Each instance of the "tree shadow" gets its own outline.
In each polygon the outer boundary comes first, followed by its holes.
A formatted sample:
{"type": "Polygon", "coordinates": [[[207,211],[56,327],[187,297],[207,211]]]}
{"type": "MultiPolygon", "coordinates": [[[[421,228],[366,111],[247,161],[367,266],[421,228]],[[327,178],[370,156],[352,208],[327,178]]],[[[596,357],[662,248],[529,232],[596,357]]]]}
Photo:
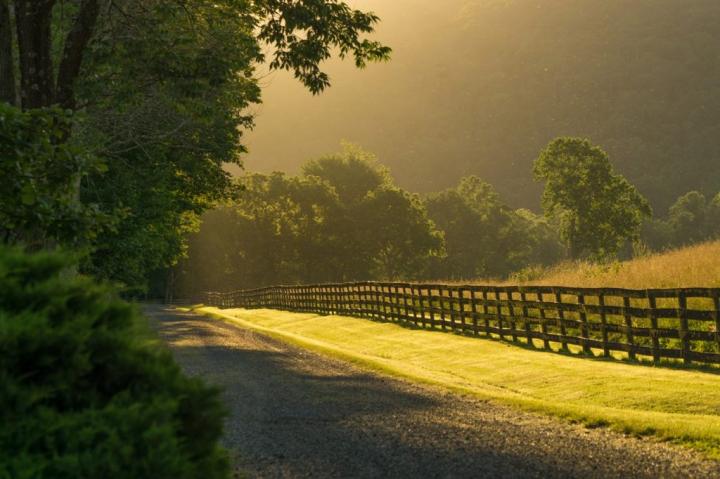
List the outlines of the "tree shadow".
{"type": "MultiPolygon", "coordinates": [[[[172,316],[156,316],[151,322],[185,371],[224,388],[223,396],[230,413],[225,430],[225,446],[237,452],[236,465],[252,477],[567,477],[577,472],[573,466],[528,449],[498,448],[492,422],[478,421],[475,428],[449,420],[446,414],[464,400],[452,395],[433,395],[396,380],[367,373],[353,367],[242,329],[226,323],[174,312],[172,316]]],[[[519,431],[521,444],[526,440],[526,432],[519,431]]]]}
{"type": "Polygon", "coordinates": [[[185,371],[223,388],[225,401],[230,413],[226,423],[224,443],[234,453],[234,463],[241,474],[250,477],[655,477],[667,473],[669,455],[656,452],[648,446],[599,439],[567,424],[450,393],[433,392],[396,379],[368,373],[346,363],[330,359],[228,323],[193,314],[155,308],[151,315],[154,328],[168,345],[185,371]]]}
{"type": "MultiPolygon", "coordinates": [[[[524,331],[518,330],[518,341],[513,341],[507,332],[504,339],[495,334],[487,335],[483,333],[475,334],[471,331],[451,328],[449,323],[445,330],[439,326],[431,328],[429,319],[426,327],[412,321],[398,320],[400,321],[354,316],[348,316],[358,319],[384,324],[393,324],[405,329],[425,331],[432,333],[450,334],[487,341],[491,341],[535,352],[544,352],[562,355],[572,359],[632,365],[641,367],[662,368],[692,371],[716,375],[720,375],[720,366],[695,362],[688,364],[667,359],[662,359],[656,362],[649,358],[645,359],[641,356],[635,359],[627,358],[606,357],[599,355],[586,353],[581,350],[573,351],[559,347],[550,349],[540,346],[528,344],[523,335],[524,331]]],[[[328,317],[333,315],[323,315],[328,317]]]]}

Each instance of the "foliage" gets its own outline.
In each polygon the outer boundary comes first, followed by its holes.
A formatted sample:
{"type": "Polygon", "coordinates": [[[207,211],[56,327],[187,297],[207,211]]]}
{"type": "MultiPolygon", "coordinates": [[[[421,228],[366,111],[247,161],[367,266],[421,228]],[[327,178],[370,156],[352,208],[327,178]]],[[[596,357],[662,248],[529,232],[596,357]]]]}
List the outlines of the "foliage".
{"type": "MultiPolygon", "coordinates": [[[[366,261],[373,267],[368,271],[355,272],[356,276],[383,280],[417,278],[424,274],[430,260],[443,254],[443,236],[430,219],[419,196],[411,194],[399,188],[381,188],[369,194],[366,201],[356,210],[352,210],[349,214],[357,214],[364,232],[363,239],[370,245],[371,261],[366,261]]],[[[352,250],[346,253],[352,255],[352,250]]]]}
{"type": "Polygon", "coordinates": [[[586,139],[563,137],[554,140],[541,152],[534,165],[534,173],[537,180],[546,181],[542,201],[546,215],[559,223],[561,236],[567,244],[573,258],[587,257],[606,258],[614,256],[627,240],[637,239],[643,218],[651,216],[650,205],[625,178],[614,171],[606,153],[586,139]]]}
{"type": "Polygon", "coordinates": [[[376,157],[351,144],[344,144],[342,152],[308,162],[303,167],[304,175],[319,178],[329,184],[338,196],[338,212],[329,220],[329,233],[335,240],[331,246],[334,253],[332,262],[341,272],[343,280],[378,278],[382,279],[396,278],[400,276],[415,277],[421,274],[429,259],[441,253],[442,240],[434,225],[428,220],[426,212],[418,197],[396,187],[387,168],[379,164],[376,157]]]}
{"type": "Polygon", "coordinates": [[[330,84],[316,64],[327,56],[330,46],[338,44],[341,54],[354,53],[359,63],[385,57],[389,51],[377,43],[361,40],[360,35],[371,31],[378,18],[349,9],[345,4],[332,1],[310,2],[267,1],[250,3],[231,1],[170,2],[130,0],[113,5],[122,15],[100,15],[95,35],[84,62],[85,72],[76,85],[78,101],[86,109],[88,120],[74,131],[84,141],[102,145],[101,152],[108,160],[108,175],[96,176],[83,192],[83,198],[97,202],[104,208],[123,208],[128,211],[116,229],[99,236],[95,250],[83,271],[118,281],[134,289],[146,289],[154,271],[170,268],[186,253],[188,233],[196,231],[201,213],[211,206],[234,198],[239,191],[223,165],[230,162],[240,166],[239,154],[243,153],[242,130],[252,127],[253,119],[246,109],[261,99],[254,66],[263,60],[261,41],[276,45],[273,67],[290,68],[316,94],[330,84]],[[297,34],[299,29],[308,34],[302,41],[297,34]]]}
{"type": "Polygon", "coordinates": [[[343,153],[307,162],[300,177],[290,177],[281,173],[247,175],[240,181],[245,191],[235,200],[206,214],[199,234],[191,237],[189,258],[181,264],[183,294],[222,289],[228,285],[250,287],[269,284],[416,277],[422,274],[429,259],[442,252],[442,237],[429,219],[419,198],[394,186],[387,171],[370,155],[355,147],[347,146],[343,153]]]}
{"type": "Polygon", "coordinates": [[[228,477],[229,470],[225,453],[218,446],[224,412],[217,391],[183,375],[168,352],[149,340],[133,307],[114,298],[114,293],[86,278],[69,278],[63,273],[71,263],[59,254],[42,253],[30,256],[13,249],[0,249],[0,379],[0,476],[19,478],[113,478],[138,477],[215,478],[228,477]]]}
{"type": "Polygon", "coordinates": [[[370,191],[374,191],[382,187],[390,187],[393,183],[388,169],[380,164],[375,156],[350,143],[343,143],[343,149],[342,153],[323,157],[306,162],[302,167],[303,175],[309,177],[317,177],[328,183],[336,192],[340,201],[344,204],[349,205],[357,204],[364,200],[370,191]]]}
{"type": "Polygon", "coordinates": [[[542,216],[525,209],[514,210],[513,218],[515,225],[512,230],[514,235],[520,237],[524,240],[511,257],[516,259],[512,270],[529,266],[552,265],[567,257],[567,251],[561,240],[555,225],[542,216]]]}
{"type": "Polygon", "coordinates": [[[653,250],[663,250],[668,248],[689,245],[716,238],[720,235],[720,194],[716,195],[710,202],[700,191],[691,191],[679,197],[669,209],[665,218],[647,222],[643,227],[642,238],[653,250]]]}
{"type": "Polygon", "coordinates": [[[63,141],[65,132],[72,119],[68,113],[56,109],[38,110],[24,112],[0,101],[0,176],[4,185],[0,190],[0,240],[4,243],[21,243],[32,248],[44,247],[59,242],[80,246],[93,239],[105,227],[109,226],[109,217],[100,213],[98,205],[93,203],[79,204],[76,200],[76,184],[85,181],[88,175],[104,171],[106,167],[99,159],[77,145],[63,141]]]}
{"type": "Polygon", "coordinates": [[[503,203],[492,186],[474,175],[462,179],[457,187],[427,196],[426,203],[430,218],[445,235],[447,256],[436,259],[429,273],[434,278],[468,279],[480,277],[499,277],[530,264],[549,264],[558,260],[563,254],[562,248],[553,232],[545,222],[527,210],[513,211],[503,203]]]}
{"type": "Polygon", "coordinates": [[[317,94],[330,85],[329,76],[320,69],[320,64],[331,57],[331,48],[335,46],[341,59],[352,54],[356,66],[363,69],[368,61],[388,60],[391,49],[378,42],[362,38],[360,34],[373,32],[374,26],[380,19],[375,15],[351,9],[346,3],[336,0],[304,0],[300,1],[284,0],[257,0],[254,5],[261,21],[259,39],[275,46],[270,68],[291,70],[313,94],[317,94]]]}
{"type": "MultiPolygon", "coordinates": [[[[366,38],[379,19],[336,0],[233,0],[181,2],[173,0],[140,0],[64,2],[49,0],[42,2],[0,2],[0,68],[4,84],[0,95],[3,101],[21,104],[25,110],[57,105],[69,110],[83,110],[83,115],[63,125],[61,134],[53,139],[53,145],[62,150],[68,142],[83,146],[106,163],[108,173],[88,172],[89,179],[81,184],[73,171],[66,171],[64,198],[69,201],[68,209],[82,210],[90,204],[107,213],[123,211],[114,229],[104,231],[93,241],[95,250],[83,267],[83,271],[120,282],[130,288],[144,289],[155,271],[172,267],[185,252],[187,233],[196,229],[199,215],[215,203],[233,198],[237,191],[223,166],[225,162],[240,165],[239,155],[246,151],[241,142],[242,129],[252,128],[253,118],[247,107],[260,102],[260,92],[255,67],[265,61],[264,49],[271,48],[270,68],[289,69],[315,94],[331,84],[319,65],[336,48],[340,57],[352,56],[357,66],[388,58],[390,49],[366,38]],[[18,92],[5,86],[18,84],[18,92]],[[16,29],[17,35],[3,34],[16,29]]],[[[81,228],[61,238],[64,245],[86,234],[81,228]]],[[[41,234],[45,224],[36,225],[41,234]]]]}

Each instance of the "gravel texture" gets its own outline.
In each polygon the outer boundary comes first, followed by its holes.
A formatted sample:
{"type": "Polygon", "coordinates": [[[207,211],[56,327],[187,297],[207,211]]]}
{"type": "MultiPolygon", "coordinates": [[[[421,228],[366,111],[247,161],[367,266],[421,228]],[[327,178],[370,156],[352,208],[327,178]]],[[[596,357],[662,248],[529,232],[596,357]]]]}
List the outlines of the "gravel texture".
{"type": "Polygon", "coordinates": [[[382,478],[461,478],[468,477],[549,478],[553,477],[604,478],[652,478],[675,477],[720,478],[720,462],[705,460],[691,451],[648,439],[632,438],[600,428],[591,429],[469,397],[368,372],[341,361],[325,357],[233,325],[191,313],[183,313],[159,306],[147,306],[145,312],[186,372],[223,387],[230,415],[226,423],[225,444],[233,453],[237,477],[302,478],[382,478]]]}

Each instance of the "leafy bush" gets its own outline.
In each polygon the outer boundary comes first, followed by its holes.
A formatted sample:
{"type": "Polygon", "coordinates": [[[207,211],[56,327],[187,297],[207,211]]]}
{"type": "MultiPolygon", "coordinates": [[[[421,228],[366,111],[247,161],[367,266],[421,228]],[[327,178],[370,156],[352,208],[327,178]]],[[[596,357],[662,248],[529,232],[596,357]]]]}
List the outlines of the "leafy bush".
{"type": "Polygon", "coordinates": [[[85,278],[70,278],[67,272],[71,262],[57,253],[26,254],[14,249],[0,248],[0,423],[0,478],[164,478],[227,477],[229,468],[225,452],[218,445],[224,413],[216,390],[183,375],[167,350],[160,348],[142,328],[142,319],[132,306],[117,299],[112,291],[85,278]]]}

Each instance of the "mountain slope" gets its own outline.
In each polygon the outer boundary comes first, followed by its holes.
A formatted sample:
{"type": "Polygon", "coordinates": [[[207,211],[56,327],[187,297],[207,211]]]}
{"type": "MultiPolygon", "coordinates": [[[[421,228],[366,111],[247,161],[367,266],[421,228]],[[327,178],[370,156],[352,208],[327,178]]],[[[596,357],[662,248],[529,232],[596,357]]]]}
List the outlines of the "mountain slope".
{"type": "Polygon", "coordinates": [[[321,97],[312,97],[285,74],[272,74],[266,79],[265,104],[259,110],[257,130],[248,137],[251,153],[245,162],[251,170],[295,170],[304,159],[337,149],[340,139],[352,140],[377,153],[404,187],[420,192],[435,191],[455,183],[462,175],[477,174],[494,184],[512,206],[538,207],[540,187],[531,180],[531,164],[541,147],[558,135],[583,135],[606,148],[619,169],[662,210],[680,194],[695,188],[714,195],[720,187],[720,5],[716,0],[451,0],[356,0],[353,5],[373,10],[384,19],[377,36],[395,49],[393,61],[358,72],[348,63],[331,62],[327,65],[335,86],[321,97]]]}

